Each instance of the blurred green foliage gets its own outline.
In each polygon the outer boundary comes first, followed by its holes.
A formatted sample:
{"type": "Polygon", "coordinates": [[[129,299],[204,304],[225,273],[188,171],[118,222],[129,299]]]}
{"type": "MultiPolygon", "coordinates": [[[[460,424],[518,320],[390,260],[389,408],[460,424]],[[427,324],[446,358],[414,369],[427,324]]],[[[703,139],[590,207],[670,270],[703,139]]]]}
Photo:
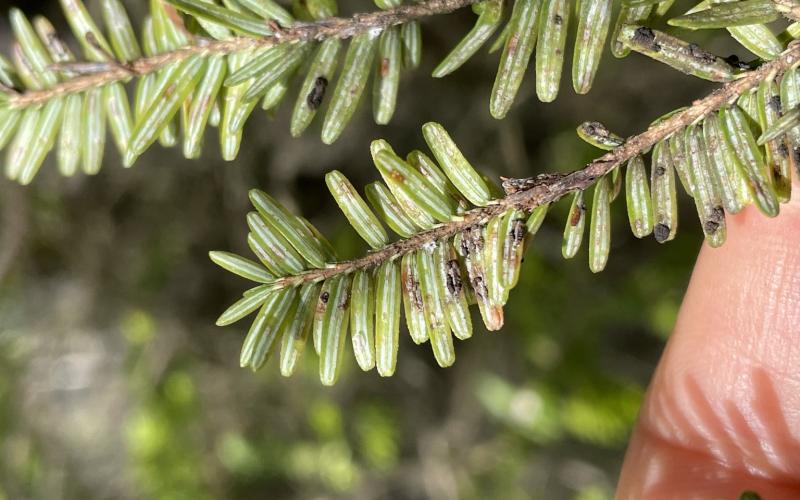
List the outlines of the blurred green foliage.
{"type": "MultiPolygon", "coordinates": [[[[623,136],[636,131],[656,117],[699,96],[710,87],[636,56],[619,61],[607,56],[590,97],[564,92],[556,103],[544,105],[532,98],[532,81],[524,85],[517,105],[503,122],[489,119],[486,106],[496,59],[480,55],[453,75],[437,81],[425,76],[474,20],[466,11],[426,24],[423,69],[403,83],[396,118],[390,126],[375,127],[364,106],[340,142],[323,150],[314,132],[299,140],[289,139],[286,108],[273,121],[264,115],[248,124],[243,151],[234,166],[221,163],[217,146],[209,141],[202,161],[186,162],[175,151],[153,148],[134,169],[122,170],[111,153],[99,177],[64,180],[47,166],[30,189],[0,185],[0,445],[0,498],[293,499],[611,499],[631,427],[664,342],[672,327],[701,240],[690,200],[683,200],[679,238],[665,246],[630,236],[622,200],[615,201],[611,257],[606,271],[596,276],[588,272],[586,249],[570,262],[560,258],[560,242],[567,202],[557,204],[526,255],[522,278],[506,309],[506,326],[500,333],[477,332],[471,340],[456,343],[457,363],[446,371],[435,366],[427,345],[416,346],[403,336],[397,375],[385,380],[348,362],[336,388],[319,385],[316,358],[310,350],[293,379],[281,379],[275,362],[256,375],[236,366],[245,326],[216,329],[212,320],[239,294],[242,284],[207,261],[210,248],[243,252],[248,188],[261,187],[307,216],[327,234],[344,256],[359,255],[365,247],[338,215],[321,179],[324,171],[340,168],[359,186],[375,179],[368,152],[368,140],[385,136],[401,152],[424,145],[418,126],[432,118],[445,124],[476,166],[493,175],[521,176],[573,169],[598,154],[574,136],[574,126],[587,119],[599,119],[623,136]],[[676,89],[652,95],[654,87],[676,89]]],[[[30,2],[24,8],[60,19],[51,2],[30,2]]],[[[345,13],[370,7],[355,2],[342,9],[345,13]]],[[[7,25],[0,24],[0,43],[6,43],[7,25]]]]}

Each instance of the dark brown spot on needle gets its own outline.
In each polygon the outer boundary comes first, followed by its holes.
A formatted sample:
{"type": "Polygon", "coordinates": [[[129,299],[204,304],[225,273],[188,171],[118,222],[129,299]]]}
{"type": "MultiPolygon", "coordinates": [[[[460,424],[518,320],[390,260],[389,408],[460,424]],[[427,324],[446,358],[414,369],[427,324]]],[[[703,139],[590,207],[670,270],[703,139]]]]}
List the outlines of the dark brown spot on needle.
{"type": "Polygon", "coordinates": [[[451,260],[446,263],[446,284],[448,292],[452,296],[456,296],[461,292],[462,286],[461,274],[459,264],[457,260],[451,260]]]}
{"type": "Polygon", "coordinates": [[[704,228],[705,232],[711,235],[715,234],[723,223],[724,221],[724,211],[722,207],[717,206],[712,209],[711,214],[709,218],[704,224],[704,228]]]}
{"type": "Polygon", "coordinates": [[[519,36],[520,35],[516,34],[512,36],[508,39],[507,46],[507,53],[509,57],[513,55],[516,51],[518,44],[519,40],[519,36]]]}
{"type": "Polygon", "coordinates": [[[718,222],[711,220],[705,221],[704,228],[707,234],[714,234],[719,228],[720,224],[718,222]]]}
{"type": "Polygon", "coordinates": [[[393,180],[399,184],[401,184],[405,183],[405,178],[401,173],[396,170],[390,170],[389,175],[393,180]]]}
{"type": "Polygon", "coordinates": [[[481,299],[485,299],[487,295],[487,289],[482,276],[476,276],[472,281],[472,287],[476,295],[481,299]]]}
{"type": "Polygon", "coordinates": [[[315,79],[314,84],[306,99],[310,109],[315,110],[319,108],[322,104],[327,87],[328,81],[325,77],[320,76],[315,79]]]}
{"type": "Polygon", "coordinates": [[[470,247],[468,239],[467,233],[462,233],[462,237],[460,243],[460,247],[461,255],[467,258],[470,254],[470,247]]]}
{"type": "Polygon", "coordinates": [[[753,68],[749,64],[745,62],[740,60],[736,54],[732,54],[722,59],[727,63],[736,68],[744,70],[749,70],[753,68]]]}
{"type": "Polygon", "coordinates": [[[774,95],[769,98],[767,104],[775,113],[780,114],[781,112],[781,99],[779,95],[774,95]]]}
{"type": "Polygon", "coordinates": [[[470,229],[467,233],[467,239],[469,247],[469,254],[474,254],[480,256],[484,246],[484,243],[482,227],[475,227],[470,229]]]}
{"type": "Polygon", "coordinates": [[[510,235],[513,239],[514,243],[517,244],[521,243],[524,238],[525,234],[526,228],[524,220],[520,219],[515,219],[512,224],[510,235]]]}
{"type": "Polygon", "coordinates": [[[669,226],[662,223],[660,223],[655,226],[654,230],[654,234],[655,238],[658,243],[662,243],[666,241],[669,237],[671,230],[669,226]]]}
{"type": "Polygon", "coordinates": [[[412,304],[417,310],[423,310],[423,300],[420,288],[419,281],[417,280],[415,271],[412,266],[406,273],[403,273],[401,277],[404,289],[412,304]]]}
{"type": "Polygon", "coordinates": [[[643,46],[648,47],[656,51],[660,50],[660,45],[658,49],[654,48],[659,45],[655,41],[655,34],[652,29],[643,26],[636,29],[633,36],[633,40],[634,42],[643,46]]]}
{"type": "Polygon", "coordinates": [[[580,126],[582,131],[588,136],[603,143],[612,141],[617,144],[623,143],[616,137],[612,137],[613,135],[606,126],[599,122],[595,121],[591,121],[589,122],[585,122],[580,126]]]}
{"type": "Polygon", "coordinates": [[[570,226],[577,226],[580,222],[582,218],[583,214],[585,210],[585,204],[577,204],[570,215],[570,226]]]}
{"type": "Polygon", "coordinates": [[[315,313],[318,314],[324,314],[327,308],[327,304],[329,299],[329,292],[323,291],[320,295],[316,306],[315,313]]]}
{"type": "Polygon", "coordinates": [[[700,62],[709,64],[715,62],[716,59],[715,56],[699,47],[696,43],[690,43],[687,48],[689,55],[700,62]]]}
{"type": "Polygon", "coordinates": [[[163,95],[163,99],[169,99],[175,92],[177,88],[177,84],[173,83],[166,88],[163,95]]]}
{"type": "Polygon", "coordinates": [[[793,148],[792,151],[792,157],[799,176],[800,174],[800,148],[793,148]]]}

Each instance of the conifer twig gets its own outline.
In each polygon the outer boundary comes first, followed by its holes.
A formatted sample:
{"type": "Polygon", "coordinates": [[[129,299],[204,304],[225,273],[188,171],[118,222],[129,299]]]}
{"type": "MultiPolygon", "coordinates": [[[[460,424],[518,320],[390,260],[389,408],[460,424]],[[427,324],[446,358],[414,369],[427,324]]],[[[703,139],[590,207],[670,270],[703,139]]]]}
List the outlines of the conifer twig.
{"type": "Polygon", "coordinates": [[[123,67],[109,64],[108,70],[76,77],[44,90],[36,90],[12,95],[8,100],[10,107],[21,108],[43,104],[57,97],[78,93],[135,77],[139,77],[155,72],[168,65],[195,56],[225,55],[272,45],[333,38],[346,39],[371,30],[381,30],[422,18],[449,13],[478,2],[478,0],[426,0],[419,3],[403,5],[390,9],[364,13],[358,13],[346,18],[334,17],[312,22],[297,22],[292,26],[278,29],[273,35],[262,37],[238,37],[227,40],[214,40],[198,37],[194,38],[192,45],[150,57],[145,57],[131,62],[123,67]]]}
{"type": "Polygon", "coordinates": [[[375,266],[421,248],[433,242],[451,237],[470,228],[479,226],[489,219],[503,213],[512,208],[516,208],[529,212],[538,206],[553,202],[574,191],[587,189],[598,179],[623,163],[649,150],[657,143],[735,101],[739,96],[756,87],[763,81],[773,78],[800,64],[800,42],[792,42],[786,51],[777,58],[755,69],[743,74],[736,80],[693,102],[691,106],[651,126],[640,134],[630,137],[621,145],[589,163],[580,169],[564,175],[552,174],[534,178],[505,180],[504,186],[509,194],[485,207],[478,207],[463,214],[458,218],[412,236],[395,242],[355,260],[339,262],[322,269],[314,269],[295,275],[278,278],[275,283],[276,287],[294,286],[306,282],[327,279],[333,276],[375,266]]]}
{"type": "Polygon", "coordinates": [[[772,0],[777,10],[787,18],[796,21],[800,21],[800,4],[794,0],[772,0]]]}

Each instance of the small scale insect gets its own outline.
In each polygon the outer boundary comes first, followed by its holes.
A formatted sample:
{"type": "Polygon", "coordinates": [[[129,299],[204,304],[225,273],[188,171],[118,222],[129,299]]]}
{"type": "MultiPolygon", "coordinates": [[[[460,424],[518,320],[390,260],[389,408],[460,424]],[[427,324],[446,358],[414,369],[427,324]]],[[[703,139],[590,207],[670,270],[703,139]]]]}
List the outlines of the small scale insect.
{"type": "Polygon", "coordinates": [[[655,44],[655,34],[651,28],[645,27],[640,27],[635,30],[633,41],[645,46],[652,44],[655,44]]]}
{"type": "Polygon", "coordinates": [[[702,49],[698,44],[694,43],[690,43],[687,48],[689,55],[700,62],[709,64],[713,63],[716,59],[714,55],[702,49]]]}
{"type": "Polygon", "coordinates": [[[768,99],[767,105],[776,113],[780,115],[782,107],[781,103],[781,99],[779,95],[773,95],[768,99]]]}
{"type": "Polygon", "coordinates": [[[452,296],[458,295],[461,291],[462,285],[460,270],[459,265],[457,260],[449,260],[446,265],[446,285],[449,293],[452,296]]]}
{"type": "Polygon", "coordinates": [[[525,236],[525,229],[526,231],[525,221],[521,219],[517,219],[513,221],[512,227],[510,232],[510,236],[512,237],[515,244],[518,244],[522,242],[525,236]]]}
{"type": "Polygon", "coordinates": [[[483,251],[484,245],[484,240],[482,230],[478,228],[472,228],[469,240],[470,240],[470,247],[471,253],[479,253],[483,251]]]}
{"type": "Polygon", "coordinates": [[[515,34],[514,36],[509,37],[507,44],[507,52],[509,58],[516,52],[519,41],[519,34],[515,34]]]}
{"type": "Polygon", "coordinates": [[[654,231],[654,235],[657,242],[661,243],[667,240],[670,234],[671,230],[669,226],[662,223],[660,223],[655,225],[654,231]]]}
{"type": "Polygon", "coordinates": [[[461,240],[460,245],[461,255],[467,258],[470,254],[470,245],[467,233],[463,233],[465,234],[461,240]]]}
{"type": "Polygon", "coordinates": [[[327,304],[327,303],[329,299],[329,292],[325,291],[320,295],[319,299],[323,304],[327,304]]]}
{"type": "Polygon", "coordinates": [[[484,299],[487,295],[488,291],[482,276],[476,276],[472,281],[472,287],[475,293],[479,298],[484,299]]]}
{"type": "Polygon", "coordinates": [[[743,70],[749,70],[754,68],[746,62],[739,59],[737,55],[732,54],[727,57],[723,58],[723,60],[735,68],[743,70]]]}
{"type": "Polygon", "coordinates": [[[422,310],[424,306],[422,295],[419,282],[416,277],[416,273],[413,269],[409,269],[409,273],[403,276],[402,277],[402,281],[403,287],[411,301],[412,305],[418,310],[422,310]]]}
{"type": "Polygon", "coordinates": [[[312,88],[307,97],[307,105],[313,110],[318,109],[322,104],[328,84],[328,80],[322,76],[316,77],[316,79],[312,88]]]}
{"type": "Polygon", "coordinates": [[[580,222],[582,217],[585,212],[586,208],[584,204],[579,204],[575,206],[575,210],[571,213],[569,221],[571,226],[577,226],[580,222]]]}
{"type": "Polygon", "coordinates": [[[720,225],[717,221],[709,220],[705,223],[704,227],[706,231],[710,234],[714,234],[718,229],[720,225]]]}
{"type": "Polygon", "coordinates": [[[349,292],[345,291],[344,292],[341,299],[341,300],[339,304],[339,308],[343,310],[347,309],[349,306],[350,300],[350,296],[349,292]]]}

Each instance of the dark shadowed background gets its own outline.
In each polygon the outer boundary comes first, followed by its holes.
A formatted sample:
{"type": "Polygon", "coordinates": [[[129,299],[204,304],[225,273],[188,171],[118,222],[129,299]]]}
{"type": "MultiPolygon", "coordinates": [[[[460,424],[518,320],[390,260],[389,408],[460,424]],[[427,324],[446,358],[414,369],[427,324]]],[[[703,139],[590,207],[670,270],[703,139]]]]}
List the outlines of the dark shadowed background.
{"type": "MultiPolygon", "coordinates": [[[[451,369],[438,369],[427,345],[416,346],[403,334],[396,376],[386,379],[358,370],[350,351],[340,381],[333,389],[320,386],[314,352],[306,353],[302,369],[291,379],[282,378],[274,361],[257,374],[238,368],[238,352],[249,321],[224,328],[214,327],[215,317],[238,297],[247,284],[210,263],[206,253],[214,248],[246,254],[247,189],[261,187],[315,223],[346,256],[356,256],[366,248],[341,217],[324,184],[323,173],[339,168],[359,187],[377,178],[367,150],[370,140],[384,137],[401,153],[424,146],[419,126],[430,120],[442,122],[475,165],[495,177],[573,170],[600,153],[578,139],[573,131],[582,120],[600,120],[621,135],[634,134],[655,118],[704,94],[711,86],[635,54],[618,61],[606,51],[594,90],[586,97],[573,94],[567,68],[558,102],[544,105],[535,99],[533,74],[530,70],[513,110],[503,122],[491,119],[487,106],[498,58],[483,51],[456,73],[439,81],[427,76],[475,19],[469,9],[424,23],[423,67],[403,80],[396,117],[388,127],[373,124],[367,98],[342,137],[333,147],[319,141],[319,120],[300,140],[289,137],[288,126],[294,90],[273,118],[258,110],[247,124],[241,156],[231,164],[221,161],[215,131],[210,131],[201,161],[185,161],[178,151],[154,146],[133,168],[125,170],[110,147],[100,175],[63,179],[48,162],[30,188],[0,181],[0,498],[307,499],[611,499],[627,439],[646,385],[670,331],[701,240],[692,204],[683,199],[679,237],[665,246],[630,235],[622,197],[614,205],[612,252],[607,269],[596,277],[588,270],[586,248],[573,261],[562,260],[559,247],[568,201],[556,205],[525,258],[522,279],[506,307],[507,327],[491,335],[479,328],[472,339],[457,343],[457,361],[451,369]]],[[[63,29],[64,21],[56,1],[1,0],[3,13],[14,3],[30,15],[44,14],[63,29]]],[[[365,0],[344,3],[342,14],[375,9],[365,0]]],[[[6,54],[11,44],[8,23],[0,20],[0,44],[6,54]]],[[[733,49],[723,40],[705,40],[705,46],[726,55],[733,49]]],[[[148,2],[128,1],[132,15],[140,19],[148,2]]]]}

